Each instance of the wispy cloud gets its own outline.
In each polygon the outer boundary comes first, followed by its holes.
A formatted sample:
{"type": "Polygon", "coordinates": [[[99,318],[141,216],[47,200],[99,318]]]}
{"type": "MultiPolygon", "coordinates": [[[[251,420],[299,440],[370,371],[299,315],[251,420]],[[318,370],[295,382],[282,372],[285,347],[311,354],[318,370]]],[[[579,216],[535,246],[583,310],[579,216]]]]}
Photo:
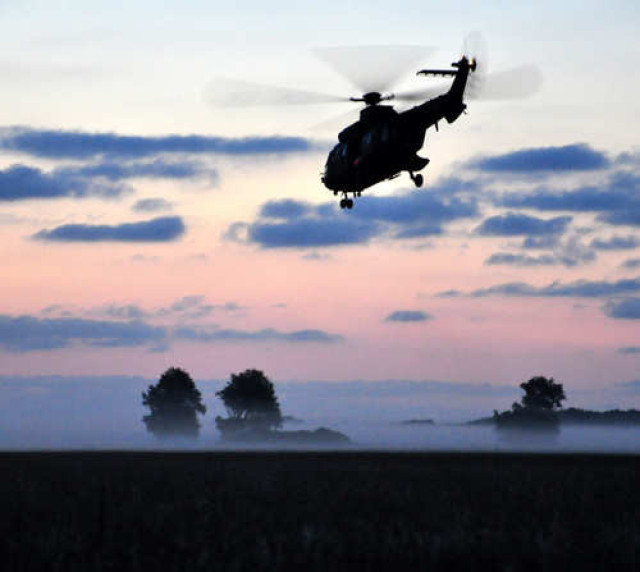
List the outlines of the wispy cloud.
{"type": "Polygon", "coordinates": [[[222,329],[202,327],[187,327],[177,329],[174,333],[176,338],[184,340],[209,343],[220,342],[281,342],[304,343],[335,343],[345,340],[342,336],[315,329],[300,330],[291,332],[284,332],[271,328],[252,331],[233,329],[222,329]]]}
{"type": "Polygon", "coordinates": [[[0,201],[15,201],[39,199],[76,198],[96,197],[105,198],[116,198],[130,191],[129,187],[111,182],[107,182],[85,178],[69,171],[54,171],[47,173],[37,168],[16,164],[0,171],[0,201]]]}
{"type": "Polygon", "coordinates": [[[629,236],[613,236],[608,239],[596,239],[592,240],[591,245],[594,248],[598,250],[625,250],[634,249],[640,246],[640,239],[636,236],[631,235],[629,236]]]}
{"type": "Polygon", "coordinates": [[[622,263],[622,267],[626,268],[627,269],[636,269],[640,268],[640,258],[631,258],[633,259],[628,259],[622,263]]]}
{"type": "Polygon", "coordinates": [[[50,230],[43,230],[33,235],[34,239],[59,242],[167,242],[179,239],[187,231],[181,217],[162,217],[147,221],[112,225],[69,224],[60,226],[50,230]]]}
{"type": "Polygon", "coordinates": [[[138,201],[133,205],[132,210],[135,212],[156,212],[166,210],[171,210],[172,204],[168,201],[162,198],[149,198],[145,199],[142,199],[138,201]]]}
{"type": "Polygon", "coordinates": [[[564,146],[532,148],[527,148],[503,154],[473,160],[470,164],[471,167],[487,172],[496,173],[517,173],[521,174],[562,173],[574,171],[587,171],[607,168],[611,163],[607,155],[590,147],[586,144],[573,144],[564,146]]]}
{"type": "Polygon", "coordinates": [[[385,319],[386,322],[398,322],[403,323],[420,322],[424,322],[433,319],[432,316],[422,311],[416,310],[398,310],[389,314],[385,319]]]}
{"type": "Polygon", "coordinates": [[[618,349],[618,353],[625,355],[640,355],[640,346],[625,346],[618,349]]]}
{"type": "Polygon", "coordinates": [[[640,320],[640,297],[629,297],[623,299],[610,301],[603,308],[606,315],[612,318],[619,319],[640,320]]]}
{"type": "Polygon", "coordinates": [[[164,328],[155,327],[141,321],[135,320],[120,322],[67,318],[43,319],[30,316],[18,316],[0,315],[0,348],[13,352],[23,352],[62,349],[77,345],[106,348],[149,346],[159,346],[166,342],[166,332],[164,328]]]}
{"type": "Polygon", "coordinates": [[[611,174],[606,182],[599,186],[590,186],[578,187],[568,190],[553,190],[542,188],[523,193],[508,193],[495,200],[498,205],[513,208],[524,208],[542,211],[561,211],[591,213],[597,213],[599,221],[616,225],[640,225],[640,179],[640,175],[627,171],[616,171],[611,174]]]}
{"type": "Polygon", "coordinates": [[[175,159],[168,161],[159,158],[149,161],[129,161],[125,160],[93,163],[85,165],[62,167],[56,170],[57,173],[75,177],[90,178],[102,178],[112,181],[140,178],[161,179],[172,179],[181,180],[205,177],[214,183],[218,183],[218,175],[217,171],[206,166],[199,162],[186,159],[175,159]]]}
{"type": "Polygon", "coordinates": [[[548,219],[543,219],[519,213],[510,212],[502,215],[497,215],[486,219],[475,230],[476,234],[487,236],[539,236],[558,235],[563,233],[573,218],[565,216],[548,219]]]}
{"type": "Polygon", "coordinates": [[[598,298],[625,295],[640,292],[640,278],[622,279],[614,282],[581,280],[566,283],[554,282],[546,286],[537,287],[523,282],[513,282],[495,285],[485,288],[474,290],[466,294],[457,290],[452,290],[440,293],[441,297],[461,296],[484,297],[491,296],[528,297],[573,297],[598,298]]]}
{"type": "Polygon", "coordinates": [[[249,155],[284,154],[304,152],[311,150],[314,146],[305,138],[276,136],[234,138],[197,135],[142,136],[58,130],[41,130],[25,127],[6,128],[0,135],[0,148],[40,158],[85,160],[97,158],[122,158],[135,159],[166,154],[181,154],[200,155],[204,154],[249,155]]]}

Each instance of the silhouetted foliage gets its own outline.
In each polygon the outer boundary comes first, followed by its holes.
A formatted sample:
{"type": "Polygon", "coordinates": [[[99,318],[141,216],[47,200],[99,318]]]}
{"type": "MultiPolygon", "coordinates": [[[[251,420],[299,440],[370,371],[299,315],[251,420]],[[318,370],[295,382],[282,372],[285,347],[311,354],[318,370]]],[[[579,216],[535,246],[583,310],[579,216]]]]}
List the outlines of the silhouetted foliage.
{"type": "Polygon", "coordinates": [[[241,373],[231,375],[231,379],[224,388],[216,393],[222,400],[229,416],[226,420],[218,415],[216,419],[216,425],[221,432],[226,434],[242,431],[261,432],[273,430],[281,426],[282,422],[282,417],[274,386],[261,370],[249,369],[241,373]]]}
{"type": "Polygon", "coordinates": [[[531,409],[540,409],[553,410],[561,407],[561,402],[566,399],[562,384],[555,383],[554,378],[546,378],[542,376],[535,376],[525,383],[519,385],[526,393],[522,399],[522,406],[531,409]]]}
{"type": "Polygon", "coordinates": [[[156,385],[150,385],[147,391],[142,393],[143,405],[150,409],[150,414],[142,418],[148,431],[159,437],[179,436],[186,437],[197,437],[199,432],[199,424],[196,413],[203,414],[207,411],[202,401],[201,394],[189,374],[182,369],[173,367],[165,371],[156,385]]]}
{"type": "Polygon", "coordinates": [[[576,408],[571,408],[558,412],[561,423],[574,424],[609,425],[635,426],[640,425],[640,411],[634,409],[624,410],[593,411],[576,408]]]}
{"type": "Polygon", "coordinates": [[[500,413],[494,410],[493,419],[499,429],[537,429],[558,431],[559,419],[555,410],[561,407],[561,402],[566,399],[562,384],[556,383],[553,378],[548,378],[541,376],[536,376],[519,385],[526,392],[521,401],[513,403],[511,410],[500,413]]]}

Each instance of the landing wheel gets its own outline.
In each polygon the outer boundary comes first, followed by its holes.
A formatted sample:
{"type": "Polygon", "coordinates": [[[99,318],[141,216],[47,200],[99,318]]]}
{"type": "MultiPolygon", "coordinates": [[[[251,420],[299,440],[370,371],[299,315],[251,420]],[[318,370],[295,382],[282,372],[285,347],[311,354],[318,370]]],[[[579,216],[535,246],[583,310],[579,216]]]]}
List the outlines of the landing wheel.
{"type": "Polygon", "coordinates": [[[346,208],[347,204],[347,200],[348,199],[344,198],[342,199],[341,199],[339,204],[341,209],[342,209],[346,208]]]}
{"type": "Polygon", "coordinates": [[[354,204],[354,201],[351,199],[346,199],[345,202],[346,203],[345,205],[347,209],[352,209],[354,204]]]}
{"type": "Polygon", "coordinates": [[[419,174],[418,174],[413,177],[413,181],[416,187],[422,187],[424,180],[423,175],[419,174]]]}

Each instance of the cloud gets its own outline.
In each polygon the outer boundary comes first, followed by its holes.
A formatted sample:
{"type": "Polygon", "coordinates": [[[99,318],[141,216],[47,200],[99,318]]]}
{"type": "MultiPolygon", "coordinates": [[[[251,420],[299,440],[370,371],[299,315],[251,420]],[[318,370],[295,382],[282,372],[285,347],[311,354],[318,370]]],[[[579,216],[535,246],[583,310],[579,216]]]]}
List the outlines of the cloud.
{"type": "Polygon", "coordinates": [[[505,253],[495,253],[485,260],[485,265],[507,265],[519,267],[531,267],[560,265],[568,267],[573,267],[583,263],[592,261],[596,256],[592,253],[587,253],[578,256],[567,254],[544,254],[537,256],[533,256],[521,254],[505,253]]]}
{"type": "Polygon", "coordinates": [[[386,197],[370,196],[359,198],[353,210],[341,211],[335,204],[329,203],[318,205],[291,199],[267,202],[260,208],[257,219],[252,222],[233,222],[223,235],[225,239],[243,243],[253,243],[265,248],[314,248],[367,243],[375,238],[409,239],[443,234],[445,224],[461,219],[476,216],[478,212],[477,198],[457,195],[453,192],[462,192],[474,188],[471,184],[455,186],[447,179],[442,185],[429,190],[412,191],[386,197]]]}
{"type": "Polygon", "coordinates": [[[526,237],[523,242],[521,248],[526,249],[552,249],[558,246],[560,242],[561,235],[557,234],[558,235],[552,235],[530,236],[526,237]]]}
{"type": "Polygon", "coordinates": [[[134,304],[120,306],[116,305],[109,305],[104,311],[105,314],[111,318],[117,319],[134,320],[140,320],[149,317],[150,314],[134,304]]]}
{"type": "Polygon", "coordinates": [[[96,317],[120,320],[164,319],[168,318],[179,321],[199,319],[206,317],[215,312],[230,313],[238,312],[247,309],[233,301],[219,304],[211,304],[207,302],[205,296],[199,295],[189,295],[179,298],[169,305],[151,309],[145,309],[136,303],[126,304],[111,304],[85,309],[56,305],[49,306],[40,312],[44,315],[50,316],[87,317],[96,317]]]}
{"type": "Polygon", "coordinates": [[[522,282],[514,282],[495,285],[487,288],[478,289],[465,294],[457,290],[451,290],[438,294],[439,297],[454,297],[464,295],[475,297],[485,297],[493,295],[515,297],[574,297],[595,298],[624,295],[640,292],[640,278],[633,279],[622,279],[615,282],[580,280],[563,284],[562,282],[557,281],[546,286],[538,287],[522,282]]]}
{"type": "Polygon", "coordinates": [[[626,347],[621,347],[618,349],[618,353],[625,355],[640,355],[640,347],[636,346],[624,346],[626,347]]]}
{"type": "Polygon", "coordinates": [[[129,187],[117,184],[101,182],[83,178],[69,172],[60,171],[44,172],[39,169],[17,164],[0,171],[0,201],[15,201],[35,199],[80,198],[92,197],[109,198],[116,198],[129,191],[129,187]]]}
{"type": "Polygon", "coordinates": [[[574,144],[565,146],[553,147],[527,148],[500,155],[477,159],[471,162],[470,166],[483,171],[493,173],[501,173],[505,172],[527,174],[543,174],[557,172],[586,171],[607,168],[611,163],[604,153],[595,150],[586,144],[574,144]]]}
{"type": "Polygon", "coordinates": [[[538,256],[532,256],[520,254],[504,253],[495,253],[485,260],[485,265],[508,265],[522,267],[530,267],[556,265],[562,263],[554,254],[546,254],[538,256]]]}
{"type": "Polygon", "coordinates": [[[149,198],[145,199],[142,199],[138,201],[133,205],[132,210],[135,212],[155,212],[165,210],[171,210],[172,204],[164,199],[162,198],[149,198]]]}
{"type": "MultiPolygon", "coordinates": [[[[389,196],[367,196],[358,200],[353,211],[349,213],[355,218],[373,222],[387,223],[393,225],[397,238],[410,238],[444,233],[441,225],[460,219],[478,216],[478,205],[475,197],[458,196],[451,194],[449,187],[450,182],[445,181],[443,188],[437,185],[427,190],[417,190],[389,196]]],[[[476,189],[469,185],[464,190],[476,189]]]]}
{"type": "Polygon", "coordinates": [[[573,218],[565,216],[546,220],[523,214],[510,212],[503,215],[499,215],[491,217],[482,222],[475,230],[476,233],[484,236],[520,236],[524,235],[535,236],[545,236],[562,234],[566,229],[573,218]]]}
{"type": "Polygon", "coordinates": [[[267,328],[255,331],[249,331],[233,329],[226,329],[186,327],[175,330],[174,334],[177,339],[209,343],[234,341],[241,342],[280,342],[303,343],[335,343],[345,340],[342,336],[315,329],[309,329],[290,332],[281,332],[275,329],[267,328]]]}
{"type": "Polygon", "coordinates": [[[185,154],[198,155],[205,154],[250,155],[283,154],[305,152],[314,148],[309,140],[297,137],[287,137],[275,136],[235,138],[195,135],[137,136],[120,135],[112,133],[94,133],[78,131],[50,130],[41,130],[22,127],[5,129],[0,135],[0,147],[6,151],[17,152],[40,158],[57,159],[74,159],[85,160],[102,157],[135,159],[163,154],[185,154]]]}
{"type": "Polygon", "coordinates": [[[99,177],[114,181],[136,178],[190,179],[200,177],[208,177],[213,183],[218,183],[218,174],[214,169],[208,168],[197,162],[188,160],[168,162],[162,159],[156,159],[152,161],[120,162],[113,161],[72,167],[62,167],[56,170],[58,173],[76,177],[91,178],[99,177]]]}
{"type": "Polygon", "coordinates": [[[591,243],[592,247],[599,250],[619,250],[634,249],[640,246],[640,239],[635,236],[614,236],[607,240],[599,239],[594,239],[591,243]]]}
{"type": "Polygon", "coordinates": [[[512,193],[504,195],[497,200],[497,205],[513,208],[526,208],[547,211],[587,212],[600,213],[598,217],[600,221],[612,224],[625,224],[636,225],[640,224],[640,192],[640,176],[628,171],[614,172],[605,183],[598,187],[590,186],[581,187],[569,190],[552,190],[541,188],[528,193],[512,193]]]}
{"type": "Polygon", "coordinates": [[[42,319],[29,316],[14,317],[0,314],[0,348],[13,352],[23,352],[62,349],[77,345],[105,348],[151,346],[155,347],[164,345],[166,341],[166,332],[164,328],[155,327],[138,320],[123,322],[104,321],[70,318],[42,319]]]}
{"type": "Polygon", "coordinates": [[[311,212],[311,205],[303,202],[290,199],[284,199],[282,200],[273,200],[263,204],[260,209],[260,216],[265,218],[286,219],[291,219],[307,215],[311,212]]]}
{"type": "Polygon", "coordinates": [[[385,322],[400,322],[404,323],[411,322],[424,322],[432,319],[432,316],[422,311],[408,310],[399,310],[393,312],[386,317],[385,322]]]}
{"type": "Polygon", "coordinates": [[[62,242],[99,242],[104,241],[127,242],[165,242],[177,240],[185,233],[185,225],[180,217],[162,217],[147,221],[132,223],[124,223],[117,225],[97,225],[75,224],[63,225],[50,230],[41,230],[32,237],[39,240],[62,242]]]}
{"type": "Polygon", "coordinates": [[[632,258],[634,259],[629,259],[623,262],[622,267],[626,268],[627,269],[635,269],[640,268],[640,258],[632,258]]]}
{"type": "Polygon", "coordinates": [[[547,236],[541,240],[533,241],[539,237],[529,237],[524,242],[522,248],[530,250],[534,247],[541,248],[547,247],[548,242],[553,249],[553,253],[547,253],[536,256],[519,253],[496,253],[492,255],[485,261],[485,265],[509,265],[519,267],[531,267],[557,265],[572,267],[591,262],[597,258],[593,249],[584,245],[581,241],[580,236],[573,236],[563,241],[556,237],[550,241],[546,241],[547,236]]]}
{"type": "Polygon", "coordinates": [[[612,318],[619,319],[623,319],[640,320],[640,297],[629,297],[624,299],[611,301],[606,304],[603,309],[606,315],[612,318]]]}
{"type": "Polygon", "coordinates": [[[333,246],[366,243],[381,232],[375,224],[365,223],[349,218],[338,219],[337,217],[323,219],[306,218],[277,223],[256,222],[249,225],[247,231],[248,241],[258,244],[264,248],[296,248],[333,246]]]}

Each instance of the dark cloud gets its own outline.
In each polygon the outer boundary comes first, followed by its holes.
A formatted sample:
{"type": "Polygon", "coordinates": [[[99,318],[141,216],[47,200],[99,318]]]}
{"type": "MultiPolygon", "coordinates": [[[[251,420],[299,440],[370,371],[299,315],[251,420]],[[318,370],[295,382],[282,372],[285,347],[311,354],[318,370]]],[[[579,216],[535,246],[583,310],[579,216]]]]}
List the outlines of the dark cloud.
{"type": "MultiPolygon", "coordinates": [[[[631,226],[640,226],[640,211],[636,210],[620,210],[598,215],[598,220],[612,225],[631,226]]],[[[640,202],[636,207],[640,207],[640,202]]]]}
{"type": "Polygon", "coordinates": [[[114,181],[137,178],[191,179],[205,176],[213,182],[219,181],[217,171],[206,167],[197,162],[188,160],[167,162],[161,159],[156,159],[152,161],[138,162],[106,162],[81,166],[58,168],[56,172],[76,177],[91,178],[99,177],[114,181]]]}
{"type": "Polygon", "coordinates": [[[230,329],[218,329],[206,328],[187,327],[177,329],[174,333],[177,339],[209,343],[233,341],[244,342],[281,342],[304,343],[333,343],[345,340],[342,336],[328,333],[322,330],[312,329],[301,330],[290,332],[281,332],[275,329],[269,328],[253,331],[230,329]]]}
{"type": "Polygon", "coordinates": [[[149,198],[145,199],[142,199],[138,201],[133,205],[132,210],[135,212],[155,212],[165,210],[171,210],[172,206],[171,203],[162,198],[149,198]]]}
{"type": "Polygon", "coordinates": [[[592,247],[598,250],[619,250],[634,249],[640,246],[640,239],[635,236],[614,236],[607,240],[599,239],[594,239],[591,243],[591,247],[592,247]]]}
{"type": "Polygon", "coordinates": [[[525,208],[543,211],[555,211],[588,212],[599,213],[599,220],[613,224],[625,224],[636,225],[640,224],[640,215],[636,215],[640,210],[640,177],[632,173],[624,171],[614,173],[608,180],[599,187],[591,186],[577,188],[570,190],[558,191],[541,188],[528,193],[514,193],[506,194],[497,200],[498,205],[514,208],[525,208]]]}
{"type": "Polygon", "coordinates": [[[627,269],[636,269],[640,268],[640,258],[632,258],[634,259],[629,259],[623,262],[622,267],[626,268],[627,269]]]}
{"type": "Polygon", "coordinates": [[[624,295],[640,292],[640,278],[633,279],[622,279],[614,282],[581,280],[567,283],[554,282],[546,286],[538,287],[522,282],[514,282],[496,285],[486,288],[478,289],[466,294],[458,290],[450,290],[438,294],[439,297],[452,297],[464,295],[475,297],[485,297],[493,295],[515,297],[576,297],[595,298],[624,295]]]}
{"type": "Polygon", "coordinates": [[[247,237],[250,242],[256,243],[265,248],[298,248],[334,246],[366,243],[381,232],[380,228],[376,225],[345,217],[341,219],[336,216],[327,219],[305,218],[277,223],[256,222],[249,225],[247,231],[247,237]]]}
{"type": "Polygon", "coordinates": [[[559,245],[561,237],[559,234],[555,235],[551,235],[533,236],[529,236],[525,238],[522,244],[522,249],[542,249],[540,250],[553,249],[559,245]]]}
{"type": "MultiPolygon", "coordinates": [[[[430,229],[424,234],[442,234],[442,224],[465,218],[472,217],[478,215],[478,206],[475,197],[464,197],[453,195],[436,185],[428,190],[419,190],[388,196],[367,196],[357,200],[353,211],[349,213],[355,218],[369,221],[387,223],[395,225],[398,232],[408,232],[412,229],[430,229]]],[[[418,231],[412,236],[419,236],[418,231]]]]}
{"type": "Polygon", "coordinates": [[[232,313],[247,309],[233,301],[220,304],[209,304],[204,296],[198,295],[189,295],[178,299],[169,305],[153,309],[144,309],[136,304],[111,304],[86,310],[70,308],[57,305],[46,308],[41,312],[49,315],[56,314],[60,316],[63,312],[69,316],[107,317],[111,319],[137,320],[146,319],[168,318],[177,320],[181,322],[185,320],[197,320],[208,316],[215,312],[232,313]]]}
{"type": "MultiPolygon", "coordinates": [[[[353,210],[341,211],[335,204],[329,203],[318,205],[295,200],[271,201],[263,205],[256,220],[250,223],[240,222],[231,223],[223,237],[234,241],[254,243],[266,248],[311,248],[366,243],[377,237],[390,237],[398,239],[405,239],[444,234],[444,224],[463,218],[476,216],[478,212],[477,200],[473,197],[452,194],[452,183],[448,182],[443,186],[429,190],[408,192],[388,197],[370,196],[359,198],[353,210]]],[[[469,185],[460,187],[468,190],[469,185]]]]}
{"type": "Polygon", "coordinates": [[[603,308],[606,315],[612,318],[619,319],[629,319],[636,320],[640,319],[640,297],[629,297],[619,300],[614,300],[607,303],[603,308]]]}
{"type": "Polygon", "coordinates": [[[105,314],[110,317],[115,319],[136,320],[141,320],[149,317],[150,314],[138,306],[133,304],[127,305],[110,305],[105,308],[105,314]]]}
{"type": "Polygon", "coordinates": [[[621,347],[618,349],[618,353],[625,355],[640,355],[640,347],[636,346],[624,346],[626,347],[621,347]]]}
{"type": "Polygon", "coordinates": [[[592,262],[596,259],[596,253],[592,248],[584,245],[579,235],[574,235],[565,240],[555,236],[552,241],[546,241],[547,236],[539,237],[528,237],[521,247],[526,250],[547,248],[552,248],[552,252],[534,256],[528,254],[503,252],[493,254],[485,261],[485,265],[509,265],[519,267],[529,267],[559,265],[567,267],[573,267],[592,262]],[[540,238],[543,240],[534,240],[540,238]]]}
{"type": "Polygon", "coordinates": [[[41,240],[64,242],[99,242],[104,241],[127,242],[165,242],[177,240],[185,233],[185,225],[180,217],[162,217],[147,221],[132,223],[124,223],[117,225],[97,225],[75,224],[63,225],[50,230],[41,230],[32,237],[41,240]]]}
{"type": "Polygon", "coordinates": [[[531,267],[560,265],[568,267],[573,267],[594,260],[596,256],[592,253],[586,253],[583,255],[577,255],[568,253],[564,254],[560,253],[544,254],[537,256],[533,256],[521,254],[505,253],[495,253],[485,261],[485,265],[507,265],[519,267],[531,267]]]}
{"type": "Polygon", "coordinates": [[[564,232],[573,218],[565,216],[551,219],[543,219],[523,214],[510,212],[505,214],[491,217],[482,222],[475,230],[476,233],[485,236],[539,236],[558,235],[564,232]]]}
{"type": "Polygon", "coordinates": [[[265,218],[286,219],[291,219],[307,215],[311,212],[311,208],[310,204],[290,199],[284,199],[282,200],[273,200],[263,204],[260,210],[260,216],[265,218]]]}
{"type": "Polygon", "coordinates": [[[604,153],[595,150],[586,144],[574,144],[557,147],[527,148],[505,154],[481,158],[471,162],[470,166],[483,171],[494,173],[511,172],[509,173],[535,174],[556,172],[583,171],[602,169],[610,166],[611,162],[604,153]]]}
{"type": "Polygon", "coordinates": [[[520,254],[504,253],[494,253],[485,261],[484,265],[508,265],[522,267],[530,267],[556,265],[560,263],[556,256],[550,254],[546,254],[538,256],[532,256],[520,254]]]}
{"type": "Polygon", "coordinates": [[[41,130],[26,128],[13,128],[5,130],[0,137],[0,147],[6,151],[18,152],[40,158],[57,159],[78,159],[85,160],[102,157],[135,159],[163,154],[205,154],[250,155],[284,154],[309,151],[314,147],[309,140],[297,137],[283,137],[279,136],[234,138],[196,135],[138,136],[130,136],[111,133],[92,133],[77,131],[49,130],[41,130]]]}
{"type": "Polygon", "coordinates": [[[386,317],[385,322],[424,322],[432,319],[432,316],[422,311],[410,310],[399,310],[393,312],[386,317]]]}
{"type": "Polygon", "coordinates": [[[44,319],[28,316],[14,317],[0,314],[0,348],[13,352],[22,352],[61,349],[77,345],[106,348],[149,346],[156,347],[164,345],[166,341],[166,331],[162,328],[155,327],[141,321],[114,322],[68,318],[44,319]]]}
{"type": "Polygon", "coordinates": [[[90,197],[111,198],[118,197],[131,189],[120,184],[106,183],[83,178],[69,172],[57,171],[47,173],[35,168],[17,164],[0,171],[0,201],[15,201],[35,199],[80,198],[90,197]]]}

